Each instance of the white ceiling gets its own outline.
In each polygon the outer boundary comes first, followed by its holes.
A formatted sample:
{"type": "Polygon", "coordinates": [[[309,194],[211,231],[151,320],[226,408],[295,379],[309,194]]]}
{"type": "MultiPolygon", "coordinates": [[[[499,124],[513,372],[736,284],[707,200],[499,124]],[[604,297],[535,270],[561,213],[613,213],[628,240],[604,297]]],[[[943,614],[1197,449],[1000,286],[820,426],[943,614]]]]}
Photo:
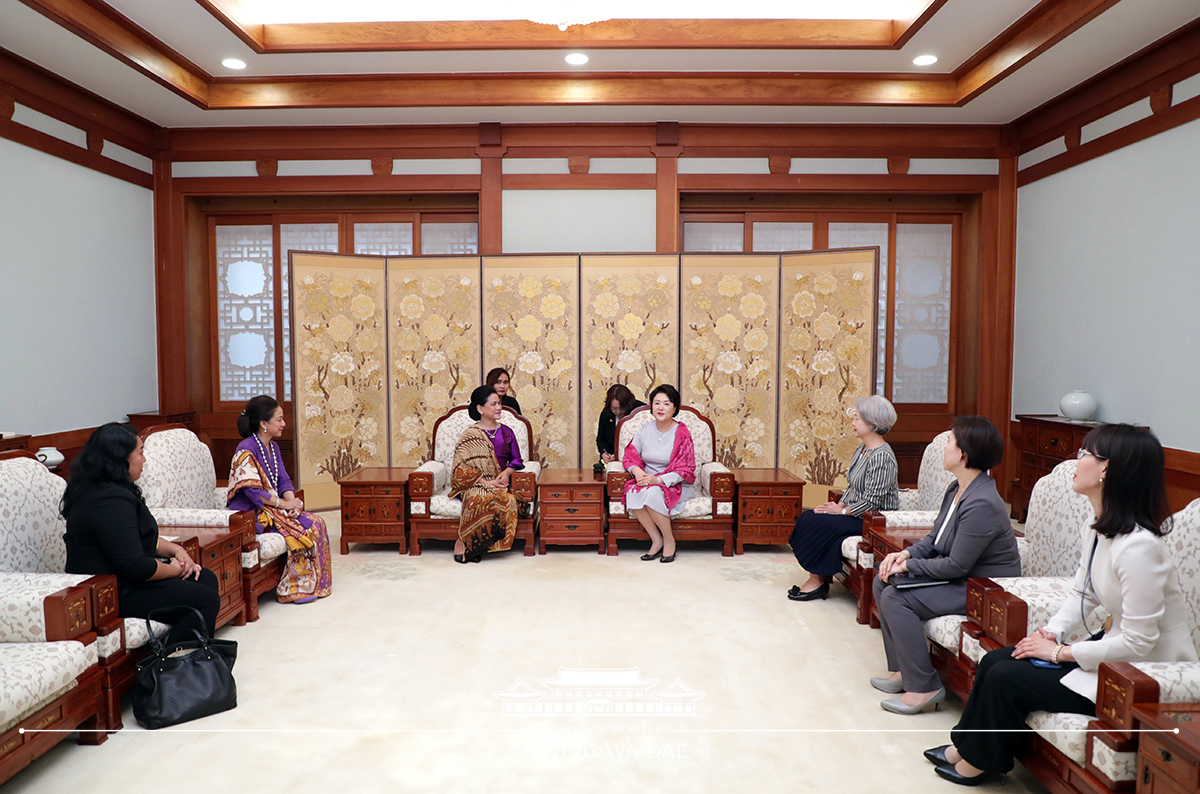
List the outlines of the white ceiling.
{"type": "MultiPolygon", "coordinates": [[[[1006,123],[1039,106],[1195,19],[1196,0],[1124,0],[962,108],[866,107],[751,107],[705,106],[443,108],[203,110],[64,29],[17,0],[0,0],[0,46],[157,124],[168,127],[393,124],[580,122],[610,123],[667,121],[724,123],[1006,123]]],[[[570,72],[557,51],[451,52],[257,55],[193,0],[109,0],[116,8],[212,75],[230,74],[218,62],[229,56],[244,58],[250,67],[240,74],[263,75],[435,72],[570,72]]],[[[593,50],[586,71],[866,71],[925,72],[910,63],[914,55],[932,51],[942,59],[932,70],[951,71],[1036,4],[1033,0],[952,0],[900,51],[649,51],[593,50]]]]}

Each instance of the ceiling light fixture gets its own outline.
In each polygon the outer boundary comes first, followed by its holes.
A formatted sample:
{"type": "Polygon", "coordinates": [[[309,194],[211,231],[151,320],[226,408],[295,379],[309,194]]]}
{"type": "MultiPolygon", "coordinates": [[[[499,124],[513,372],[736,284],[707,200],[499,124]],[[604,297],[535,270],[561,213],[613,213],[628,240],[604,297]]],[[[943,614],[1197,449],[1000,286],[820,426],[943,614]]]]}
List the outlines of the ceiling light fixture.
{"type": "Polygon", "coordinates": [[[227,68],[238,70],[245,69],[247,64],[242,60],[234,58],[228,58],[222,61],[222,65],[227,68]]]}
{"type": "Polygon", "coordinates": [[[580,53],[572,53],[565,56],[565,61],[569,64],[575,66],[581,66],[586,64],[589,62],[589,58],[586,54],[580,53]]]}
{"type": "Polygon", "coordinates": [[[933,55],[922,55],[917,57],[913,61],[914,65],[921,66],[927,66],[932,65],[938,62],[938,58],[933,55]]]}

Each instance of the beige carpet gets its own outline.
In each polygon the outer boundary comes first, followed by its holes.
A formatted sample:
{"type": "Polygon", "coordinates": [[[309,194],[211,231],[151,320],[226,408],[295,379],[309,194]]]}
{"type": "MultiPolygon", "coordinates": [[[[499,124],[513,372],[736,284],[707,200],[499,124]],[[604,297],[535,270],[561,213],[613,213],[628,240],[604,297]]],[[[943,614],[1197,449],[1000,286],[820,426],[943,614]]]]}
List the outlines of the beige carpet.
{"type": "MultiPolygon", "coordinates": [[[[14,778],[3,792],[119,791],[124,794],[258,791],[609,792],[626,787],[640,791],[881,791],[889,794],[959,789],[937,778],[920,751],[946,742],[962,706],[954,699],[939,712],[905,718],[882,711],[868,678],[885,672],[880,632],[855,624],[853,598],[838,584],[827,602],[793,603],[785,598],[787,588],[805,578],[786,548],[752,548],[742,557],[722,558],[718,544],[684,544],[673,565],[639,561],[643,548],[628,546],[615,559],[590,548],[551,547],[549,554],[527,559],[516,550],[467,566],[453,564],[448,543],[429,542],[422,557],[400,557],[395,546],[354,546],[349,556],[338,556],[335,536],[334,596],[311,605],[281,605],[264,597],[259,622],[218,632],[239,642],[239,708],[174,729],[143,731],[126,708],[126,728],[98,747],[80,747],[70,738],[14,778]],[[554,708],[553,687],[574,681],[583,697],[556,699],[567,708],[624,707],[694,709],[694,715],[505,713],[507,708],[554,708]]],[[[1003,790],[1010,793],[1045,790],[1019,766],[1003,790]]],[[[331,535],[338,533],[338,516],[326,513],[331,535]]]]}

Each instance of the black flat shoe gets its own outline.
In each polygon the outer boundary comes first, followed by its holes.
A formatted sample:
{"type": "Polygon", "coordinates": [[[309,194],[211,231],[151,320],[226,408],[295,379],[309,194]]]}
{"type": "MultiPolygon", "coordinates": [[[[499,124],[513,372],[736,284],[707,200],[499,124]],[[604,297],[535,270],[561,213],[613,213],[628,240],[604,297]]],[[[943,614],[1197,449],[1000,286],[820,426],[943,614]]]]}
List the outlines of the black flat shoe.
{"type": "Polygon", "coordinates": [[[662,556],[659,561],[662,563],[670,563],[674,561],[676,557],[677,552],[667,556],[662,556]]]}
{"type": "Polygon", "coordinates": [[[926,759],[937,766],[947,766],[952,767],[955,765],[947,760],[945,752],[951,745],[948,744],[926,750],[922,753],[926,759]]]}
{"type": "Polygon", "coordinates": [[[977,786],[997,781],[1003,778],[1003,773],[997,772],[984,772],[978,775],[970,777],[959,774],[954,766],[937,766],[935,769],[936,774],[944,779],[957,784],[967,786],[977,786]]]}
{"type": "Polygon", "coordinates": [[[789,600],[798,601],[824,600],[828,598],[830,586],[826,583],[811,591],[806,592],[798,590],[789,591],[788,596],[789,600]]]}
{"type": "Polygon", "coordinates": [[[651,561],[658,558],[662,556],[662,550],[660,549],[659,551],[652,553],[648,553],[641,556],[641,560],[646,561],[651,561]]]}

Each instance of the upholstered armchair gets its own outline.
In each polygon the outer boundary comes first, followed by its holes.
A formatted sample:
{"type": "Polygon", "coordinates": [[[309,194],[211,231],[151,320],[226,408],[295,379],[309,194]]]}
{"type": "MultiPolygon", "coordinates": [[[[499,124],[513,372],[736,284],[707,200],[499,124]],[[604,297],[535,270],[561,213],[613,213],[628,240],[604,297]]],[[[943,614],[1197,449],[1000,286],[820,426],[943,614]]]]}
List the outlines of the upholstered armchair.
{"type": "Polygon", "coordinates": [[[246,606],[245,619],[237,625],[258,620],[258,598],[277,588],[286,560],[287,543],[279,533],[255,534],[255,519],[252,511],[233,511],[226,507],[227,488],[217,486],[214,462],[208,446],[188,428],[178,423],[151,427],[141,432],[145,462],[141,476],[137,483],[149,508],[159,525],[177,532],[192,528],[216,529],[242,533],[253,540],[243,545],[241,555],[241,585],[246,606]]]}
{"type": "MultiPolygon", "coordinates": [[[[87,654],[98,664],[99,725],[110,732],[122,728],[120,697],[131,683],[136,662],[143,654],[149,638],[144,621],[119,619],[116,577],[64,573],[67,552],[63,540],[66,524],[59,511],[66,484],[25,451],[0,452],[0,643],[56,643],[89,635],[87,654]]],[[[155,633],[164,637],[169,627],[155,622],[155,633]]],[[[0,723],[11,717],[13,713],[0,710],[0,723]]],[[[64,669],[53,661],[48,670],[64,669]]]]}
{"type": "MultiPolygon", "coordinates": [[[[677,540],[722,540],[724,557],[734,554],[734,521],[735,477],[725,465],[714,460],[715,433],[712,421],[687,405],[681,407],[677,419],[687,427],[692,436],[697,466],[693,497],[687,502],[679,515],[672,517],[672,533],[677,540]]],[[[606,492],[608,523],[607,555],[618,555],[617,541],[621,539],[650,539],[639,521],[626,510],[623,499],[625,482],[631,478],[618,460],[606,465],[606,492]]],[[[647,407],[642,406],[618,422],[616,432],[618,459],[642,425],[654,419],[647,407]]]]}
{"type": "MultiPolygon", "coordinates": [[[[409,502],[409,555],[421,554],[421,538],[457,540],[462,506],[461,500],[450,498],[450,480],[455,449],[462,434],[475,421],[469,417],[467,405],[454,408],[436,421],[433,430],[431,459],[421,464],[409,477],[407,482],[409,502]]],[[[516,538],[524,541],[524,556],[536,555],[534,518],[538,476],[541,470],[541,463],[530,459],[533,444],[532,428],[527,419],[506,407],[502,409],[500,421],[514,432],[525,465],[523,470],[513,473],[510,480],[511,490],[517,497],[520,511],[516,538]]]]}

